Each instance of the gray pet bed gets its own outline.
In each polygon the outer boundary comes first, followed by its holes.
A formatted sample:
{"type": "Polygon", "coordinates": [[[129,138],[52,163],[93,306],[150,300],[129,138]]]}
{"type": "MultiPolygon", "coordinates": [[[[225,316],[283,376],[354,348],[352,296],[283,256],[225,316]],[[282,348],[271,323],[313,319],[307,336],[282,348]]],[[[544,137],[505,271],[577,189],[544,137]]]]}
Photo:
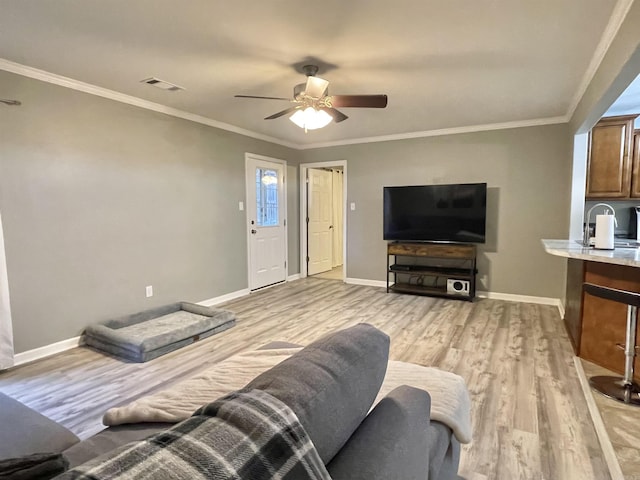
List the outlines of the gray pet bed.
{"type": "Polygon", "coordinates": [[[116,356],[137,362],[145,362],[199,340],[232,327],[235,323],[235,315],[229,311],[185,302],[181,302],[114,319],[87,327],[85,331],[85,342],[90,346],[116,356]]]}

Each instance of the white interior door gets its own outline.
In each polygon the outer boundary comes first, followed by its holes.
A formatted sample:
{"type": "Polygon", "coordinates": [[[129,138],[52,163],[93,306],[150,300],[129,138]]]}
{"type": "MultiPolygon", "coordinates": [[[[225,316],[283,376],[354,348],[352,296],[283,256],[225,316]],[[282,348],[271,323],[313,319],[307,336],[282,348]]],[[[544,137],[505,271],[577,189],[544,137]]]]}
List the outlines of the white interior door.
{"type": "Polygon", "coordinates": [[[308,169],[308,202],[307,206],[308,216],[308,274],[312,275],[331,270],[332,266],[332,248],[333,244],[332,229],[332,212],[333,208],[332,195],[332,171],[318,169],[308,169]]]}
{"type": "Polygon", "coordinates": [[[333,227],[332,232],[333,241],[332,258],[332,266],[337,267],[343,265],[343,178],[343,170],[332,170],[332,192],[333,206],[332,223],[333,227]]]}
{"type": "Polygon", "coordinates": [[[247,155],[246,159],[247,191],[247,211],[249,247],[249,288],[253,290],[284,281],[286,280],[286,211],[284,187],[284,176],[285,164],[265,160],[259,157],[247,155]]]}
{"type": "Polygon", "coordinates": [[[7,271],[2,224],[2,220],[0,215],[0,370],[14,366],[13,332],[12,327],[7,271]]]}

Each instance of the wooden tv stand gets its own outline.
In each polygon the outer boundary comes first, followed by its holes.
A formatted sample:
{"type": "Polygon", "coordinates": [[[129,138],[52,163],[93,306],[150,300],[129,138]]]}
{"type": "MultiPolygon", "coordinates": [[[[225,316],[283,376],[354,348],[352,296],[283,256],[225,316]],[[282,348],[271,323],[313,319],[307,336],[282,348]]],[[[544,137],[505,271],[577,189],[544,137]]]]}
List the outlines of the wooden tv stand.
{"type": "Polygon", "coordinates": [[[412,294],[455,298],[471,301],[475,298],[476,282],[476,246],[471,244],[390,242],[387,248],[387,292],[405,293],[412,294]],[[394,263],[391,263],[391,257],[394,257],[394,263]]]}

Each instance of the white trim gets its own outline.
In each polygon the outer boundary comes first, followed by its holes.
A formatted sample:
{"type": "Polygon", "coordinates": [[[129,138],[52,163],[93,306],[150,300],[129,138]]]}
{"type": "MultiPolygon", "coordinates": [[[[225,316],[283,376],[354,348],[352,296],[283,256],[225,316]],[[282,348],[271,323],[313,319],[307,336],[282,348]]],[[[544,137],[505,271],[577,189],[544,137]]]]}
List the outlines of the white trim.
{"type": "Polygon", "coordinates": [[[566,115],[525,120],[412,132],[307,144],[297,144],[201,116],[87,83],[1,58],[0,59],[0,70],[6,71],[64,87],[180,118],[298,150],[409,139],[506,129],[565,123],[569,122],[603,60],[633,4],[633,0],[618,0],[576,92],[570,103],[566,115]]]}
{"type": "Polygon", "coordinates": [[[516,302],[540,304],[543,305],[550,305],[560,307],[561,303],[560,299],[556,298],[531,296],[515,294],[501,293],[497,292],[477,291],[475,296],[482,298],[501,300],[516,302]]]}
{"type": "Polygon", "coordinates": [[[301,150],[339,146],[358,144],[382,142],[419,138],[469,133],[497,130],[518,128],[556,124],[565,123],[569,122],[569,116],[561,116],[518,121],[490,124],[477,125],[442,129],[394,134],[326,142],[311,144],[299,145],[297,148],[301,150]]]}
{"type": "Polygon", "coordinates": [[[287,192],[287,161],[275,158],[248,152],[245,152],[245,214],[247,238],[247,284],[250,290],[257,290],[264,287],[252,288],[251,255],[251,235],[250,231],[252,228],[250,223],[249,214],[251,210],[249,206],[249,193],[250,189],[255,189],[255,183],[251,182],[248,176],[248,165],[250,160],[255,160],[278,164],[282,166],[282,173],[283,179],[282,186],[283,192],[282,205],[282,209],[284,225],[284,253],[285,267],[283,283],[288,279],[289,264],[288,259],[289,258],[288,243],[288,220],[287,201],[288,197],[287,192]]]}
{"type": "Polygon", "coordinates": [[[565,313],[565,307],[564,302],[560,299],[559,298],[558,308],[559,314],[561,319],[564,319],[565,313]]]}
{"type": "Polygon", "coordinates": [[[167,106],[83,82],[67,77],[55,74],[0,58],[0,69],[27,77],[112,100],[191,121],[227,131],[291,148],[298,149],[298,145],[222,122],[167,106]]]}
{"type": "MultiPolygon", "coordinates": [[[[508,301],[537,304],[558,306],[562,313],[561,318],[564,316],[564,309],[560,300],[555,298],[530,296],[492,292],[480,291],[476,291],[476,298],[483,298],[508,301]]],[[[346,278],[344,283],[351,284],[378,287],[382,287],[386,288],[386,281],[352,278],[346,278]]],[[[452,296],[451,298],[461,298],[452,296]]]]}
{"type": "MultiPolygon", "coordinates": [[[[14,358],[14,366],[20,365],[47,357],[80,346],[84,344],[83,336],[78,336],[24,352],[16,354],[14,358]]],[[[249,288],[236,291],[226,294],[198,302],[197,304],[205,306],[213,306],[245,296],[250,294],[249,288]]]]}
{"type": "Polygon", "coordinates": [[[307,250],[307,225],[306,221],[307,213],[307,170],[310,168],[318,168],[343,167],[343,251],[342,278],[346,283],[347,265],[348,260],[347,255],[348,221],[347,222],[348,184],[347,160],[338,160],[333,161],[305,163],[299,165],[300,177],[300,278],[307,278],[307,264],[306,260],[307,250]]]}
{"type": "Polygon", "coordinates": [[[48,345],[16,354],[14,358],[15,362],[14,366],[20,365],[37,360],[78,347],[84,344],[83,336],[78,336],[76,337],[64,340],[48,345]]]}
{"type": "Polygon", "coordinates": [[[8,276],[3,235],[2,218],[0,214],[0,370],[12,367],[15,361],[14,352],[13,333],[8,276]]]}
{"type": "Polygon", "coordinates": [[[518,121],[450,128],[371,137],[367,137],[310,144],[298,144],[248,130],[236,126],[139,98],[31,67],[0,58],[0,70],[6,71],[67,88],[176,117],[261,140],[298,150],[335,146],[370,143],[466,133],[564,123],[569,121],[570,115],[518,121]]]}
{"type": "Polygon", "coordinates": [[[350,284],[368,286],[375,287],[379,287],[386,288],[387,285],[385,281],[374,280],[354,278],[345,278],[345,283],[350,284]]]}
{"type": "Polygon", "coordinates": [[[297,274],[289,275],[287,278],[287,282],[290,282],[298,280],[301,278],[299,273],[297,274]]]}
{"type": "Polygon", "coordinates": [[[609,21],[602,35],[581,82],[569,106],[566,116],[569,121],[572,117],[586,91],[597,71],[600,65],[624,21],[633,3],[633,0],[618,0],[609,19],[609,21]]]}
{"type": "Polygon", "coordinates": [[[197,304],[205,306],[212,306],[216,305],[239,298],[244,296],[249,295],[250,291],[248,288],[240,290],[198,302],[197,304]]]}
{"type": "Polygon", "coordinates": [[[573,358],[578,377],[587,405],[601,448],[611,476],[611,480],[624,480],[624,476],[621,469],[602,418],[598,409],[581,362],[579,358],[575,356],[573,358]]]}

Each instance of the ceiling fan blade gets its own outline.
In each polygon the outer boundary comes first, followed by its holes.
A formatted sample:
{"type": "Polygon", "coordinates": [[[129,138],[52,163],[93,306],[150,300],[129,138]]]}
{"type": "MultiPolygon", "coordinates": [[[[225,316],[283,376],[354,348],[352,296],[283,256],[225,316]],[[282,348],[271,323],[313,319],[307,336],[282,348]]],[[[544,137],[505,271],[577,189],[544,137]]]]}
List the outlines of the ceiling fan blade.
{"type": "Polygon", "coordinates": [[[295,106],[297,107],[292,107],[276,113],[270,116],[266,117],[265,116],[265,120],[275,119],[288,114],[292,113],[300,108],[299,106],[295,106]]]}
{"type": "Polygon", "coordinates": [[[387,105],[387,95],[334,95],[330,97],[330,102],[332,107],[349,107],[372,108],[385,108],[387,105]]]}
{"type": "Polygon", "coordinates": [[[234,95],[234,97],[239,98],[246,98],[261,99],[280,100],[291,101],[291,98],[273,97],[262,96],[242,95],[234,95]]]}
{"type": "Polygon", "coordinates": [[[324,95],[329,84],[329,82],[321,78],[313,76],[308,76],[305,89],[305,94],[310,97],[315,98],[320,98],[324,95]]]}
{"type": "Polygon", "coordinates": [[[335,123],[338,123],[348,119],[348,116],[344,114],[338,110],[334,108],[325,107],[320,109],[323,110],[329,114],[333,119],[335,123]]]}

